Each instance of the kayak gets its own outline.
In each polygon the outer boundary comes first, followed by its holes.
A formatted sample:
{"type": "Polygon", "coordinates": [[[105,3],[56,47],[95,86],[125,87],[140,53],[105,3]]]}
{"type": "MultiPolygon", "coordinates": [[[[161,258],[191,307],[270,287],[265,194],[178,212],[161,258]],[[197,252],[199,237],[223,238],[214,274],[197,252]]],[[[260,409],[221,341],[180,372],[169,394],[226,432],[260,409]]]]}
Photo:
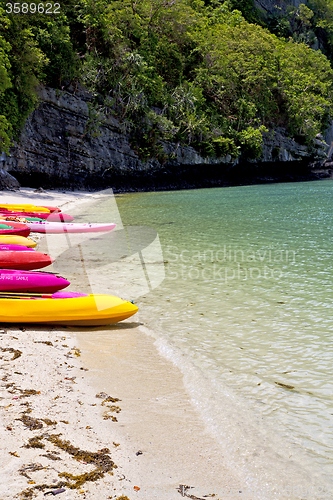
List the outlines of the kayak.
{"type": "Polygon", "coordinates": [[[61,212],[61,209],[57,207],[49,206],[45,206],[45,205],[42,207],[47,209],[52,213],[57,213],[61,212]]]}
{"type": "Polygon", "coordinates": [[[115,228],[116,224],[112,223],[95,223],[91,224],[87,223],[63,223],[43,221],[44,222],[33,222],[27,221],[26,224],[32,232],[47,233],[80,233],[101,232],[110,231],[115,228]]]}
{"type": "Polygon", "coordinates": [[[97,294],[86,294],[63,292],[58,292],[51,295],[21,294],[0,293],[0,322],[13,323],[33,323],[63,325],[82,326],[91,326],[106,325],[118,322],[128,318],[133,315],[138,311],[138,307],[132,303],[111,295],[97,294]]]}
{"type": "Polygon", "coordinates": [[[0,243],[0,251],[35,251],[33,248],[29,248],[22,245],[10,244],[4,244],[0,243]]]}
{"type": "Polygon", "coordinates": [[[28,270],[39,269],[48,266],[55,260],[48,255],[40,252],[20,251],[22,252],[12,251],[2,251],[0,254],[0,269],[28,270]]]}
{"type": "Polygon", "coordinates": [[[24,246],[31,248],[33,248],[37,246],[36,242],[28,238],[22,236],[10,235],[0,235],[0,244],[12,244],[24,246]]]}
{"type": "Polygon", "coordinates": [[[0,270],[0,291],[23,292],[35,292],[54,293],[70,285],[70,282],[63,278],[54,274],[45,272],[16,270],[9,270],[0,270]]]}
{"type": "Polygon", "coordinates": [[[53,222],[71,222],[75,218],[67,214],[59,213],[54,213],[46,212],[48,213],[33,212],[11,211],[5,211],[0,208],[0,216],[3,217],[13,216],[22,217],[36,217],[53,222]]]}
{"type": "Polygon", "coordinates": [[[57,207],[51,206],[38,206],[31,204],[0,204],[0,209],[9,210],[17,209],[21,211],[39,211],[43,212],[56,213],[61,212],[61,209],[57,207]]]}
{"type": "Polygon", "coordinates": [[[0,224],[0,235],[18,235],[26,237],[30,234],[31,230],[26,224],[10,221],[2,221],[1,219],[0,224]]]}
{"type": "Polygon", "coordinates": [[[50,210],[47,208],[30,204],[0,204],[0,208],[1,210],[10,211],[15,211],[17,210],[23,212],[34,212],[39,211],[45,213],[50,213],[50,210]]]}
{"type": "Polygon", "coordinates": [[[39,221],[42,222],[46,220],[41,218],[36,217],[32,217],[18,216],[11,215],[9,216],[0,216],[0,222],[1,224],[1,220],[18,222],[22,223],[26,223],[27,221],[31,222],[35,221],[39,221]]]}

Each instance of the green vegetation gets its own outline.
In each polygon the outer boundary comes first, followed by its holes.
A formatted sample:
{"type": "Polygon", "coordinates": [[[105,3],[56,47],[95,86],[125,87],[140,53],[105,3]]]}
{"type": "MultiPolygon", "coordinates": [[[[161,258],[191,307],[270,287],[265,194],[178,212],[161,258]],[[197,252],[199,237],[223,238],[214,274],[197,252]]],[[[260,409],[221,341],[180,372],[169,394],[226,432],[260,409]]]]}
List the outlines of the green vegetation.
{"type": "Polygon", "coordinates": [[[192,145],[204,156],[258,157],[262,150],[262,134],[270,128],[282,125],[299,141],[310,145],[317,134],[323,130],[332,114],[332,70],[330,62],[333,55],[333,0],[313,0],[307,5],[289,9],[285,14],[263,21],[254,8],[252,0],[89,0],[63,0],[60,14],[45,15],[41,13],[5,14],[5,1],[1,0],[2,6],[0,25],[0,141],[1,149],[8,149],[10,139],[17,136],[26,118],[36,104],[36,87],[39,82],[64,90],[83,84],[95,96],[90,106],[90,115],[86,128],[86,135],[98,135],[98,127],[104,116],[114,115],[130,135],[132,146],[142,159],[156,157],[163,163],[166,159],[162,142],[171,141],[180,145],[192,145]],[[321,38],[320,50],[312,50],[317,47],[321,38]]]}

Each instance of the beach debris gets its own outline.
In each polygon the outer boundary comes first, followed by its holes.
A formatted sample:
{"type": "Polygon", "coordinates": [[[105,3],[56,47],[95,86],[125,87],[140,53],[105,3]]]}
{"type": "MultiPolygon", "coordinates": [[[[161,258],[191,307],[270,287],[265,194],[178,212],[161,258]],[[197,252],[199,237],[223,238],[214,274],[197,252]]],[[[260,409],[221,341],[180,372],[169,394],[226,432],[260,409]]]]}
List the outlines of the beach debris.
{"type": "Polygon", "coordinates": [[[34,343],[41,343],[45,344],[49,346],[53,346],[53,343],[50,341],[34,341],[34,343]]]}
{"type": "Polygon", "coordinates": [[[140,489],[140,487],[136,486],[135,486],[132,488],[136,491],[139,491],[140,489]]]}
{"type": "Polygon", "coordinates": [[[186,485],[179,485],[179,488],[178,486],[177,490],[184,498],[185,496],[192,499],[193,500],[205,500],[204,498],[198,497],[194,495],[190,494],[187,493],[188,490],[195,488],[195,487],[190,486],[186,485]]]}
{"type": "Polygon", "coordinates": [[[101,398],[101,399],[109,397],[108,396],[105,392],[101,392],[95,395],[96,398],[101,398]]]}
{"type": "Polygon", "coordinates": [[[274,383],[280,387],[291,390],[294,389],[294,386],[288,385],[289,384],[285,384],[278,382],[276,382],[274,383]]]}
{"type": "Polygon", "coordinates": [[[40,420],[29,416],[25,414],[23,414],[20,418],[16,419],[22,421],[24,425],[30,429],[30,430],[34,430],[43,428],[43,424],[40,421],[40,420]]]}
{"type": "Polygon", "coordinates": [[[41,456],[48,458],[55,461],[56,460],[63,460],[58,456],[56,456],[60,453],[58,452],[54,452],[52,453],[48,453],[40,455],[41,456]]]}
{"type": "Polygon", "coordinates": [[[136,456],[142,455],[143,453],[140,449],[137,453],[136,451],[136,456]]]}
{"type": "Polygon", "coordinates": [[[64,488],[59,488],[61,489],[52,490],[44,493],[44,497],[45,496],[52,494],[50,495],[56,495],[62,493],[66,491],[64,488]]]}
{"type": "Polygon", "coordinates": [[[12,361],[16,359],[22,355],[22,351],[18,350],[19,349],[9,348],[0,348],[2,352],[9,352],[13,353],[13,358],[10,360],[12,361]]]}
{"type": "Polygon", "coordinates": [[[27,389],[23,390],[19,389],[21,393],[21,394],[20,398],[27,397],[34,395],[36,395],[40,394],[40,391],[36,391],[35,389],[27,389]]]}
{"type": "Polygon", "coordinates": [[[34,437],[29,439],[28,444],[24,445],[25,448],[44,448],[45,446],[41,441],[43,438],[43,436],[36,436],[34,437]]]}
{"type": "MultiPolygon", "coordinates": [[[[22,498],[32,498],[36,491],[48,489],[47,494],[57,494],[57,490],[50,488],[60,488],[59,494],[63,492],[63,487],[80,490],[86,482],[96,481],[104,477],[108,473],[112,475],[114,470],[117,466],[112,460],[109,454],[110,450],[106,448],[93,452],[82,450],[72,445],[69,441],[63,440],[57,434],[51,435],[46,433],[40,436],[37,436],[29,440],[29,444],[24,447],[44,447],[45,445],[39,441],[43,439],[47,440],[59,449],[66,452],[79,462],[86,464],[94,465],[95,469],[89,472],[77,475],[66,472],[57,472],[60,479],[57,484],[53,485],[41,484],[43,485],[37,485],[21,494],[22,498]]],[[[31,464],[23,468],[19,471],[24,475],[40,468],[48,468],[37,464],[31,464]]],[[[59,458],[49,453],[45,455],[40,455],[55,460],[59,458]]],[[[54,455],[60,453],[54,451],[54,455]]],[[[30,480],[30,476],[26,476],[30,480]]]]}
{"type": "Polygon", "coordinates": [[[110,415],[108,412],[104,412],[103,415],[103,420],[109,420],[109,419],[113,421],[114,422],[118,422],[118,419],[114,416],[110,415]]]}
{"type": "Polygon", "coordinates": [[[33,463],[23,467],[18,471],[20,474],[28,479],[29,484],[36,484],[36,482],[32,480],[32,478],[27,474],[29,473],[42,470],[46,468],[41,465],[42,464],[37,464],[33,463]]]}
{"type": "Polygon", "coordinates": [[[51,421],[53,420],[46,418],[42,418],[44,419],[40,419],[47,425],[55,425],[59,422],[55,421],[51,421]]]}

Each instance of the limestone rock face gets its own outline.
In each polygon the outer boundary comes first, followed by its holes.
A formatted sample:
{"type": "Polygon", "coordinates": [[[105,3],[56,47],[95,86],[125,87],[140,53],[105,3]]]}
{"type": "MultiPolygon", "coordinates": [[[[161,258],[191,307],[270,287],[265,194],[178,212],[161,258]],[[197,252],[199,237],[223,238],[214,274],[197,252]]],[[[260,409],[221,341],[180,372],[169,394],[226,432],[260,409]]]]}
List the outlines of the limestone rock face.
{"type": "Polygon", "coordinates": [[[16,178],[15,178],[7,172],[5,165],[6,159],[6,154],[4,153],[0,155],[0,190],[17,190],[20,188],[20,184],[17,180],[16,178]]]}
{"type": "Polygon", "coordinates": [[[111,118],[107,119],[99,128],[98,134],[95,138],[89,129],[89,112],[90,97],[88,93],[80,96],[66,92],[60,92],[50,88],[41,88],[39,92],[40,104],[27,120],[19,141],[11,150],[11,154],[7,161],[7,167],[14,175],[25,174],[35,178],[39,175],[42,180],[39,184],[56,182],[65,186],[71,184],[79,188],[85,186],[85,181],[93,174],[102,174],[113,169],[122,171],[141,168],[140,161],[130,147],[126,137],[122,132],[119,124],[111,118]]]}
{"type": "Polygon", "coordinates": [[[307,0],[254,0],[254,5],[259,9],[265,13],[270,14],[274,14],[278,13],[285,12],[288,6],[294,6],[298,8],[301,3],[307,4],[307,0]]]}
{"type": "Polygon", "coordinates": [[[328,148],[328,144],[321,138],[323,140],[317,139],[315,141],[315,147],[314,151],[310,152],[307,146],[297,143],[294,139],[289,137],[284,129],[278,126],[277,128],[264,134],[263,154],[259,160],[261,162],[286,162],[299,161],[308,158],[316,161],[325,160],[328,148]]]}
{"type": "MultiPolygon", "coordinates": [[[[170,143],[163,144],[168,159],[163,165],[156,159],[142,162],[132,147],[124,126],[112,116],[105,116],[97,121],[92,110],[91,95],[83,90],[72,92],[60,91],[50,88],[41,87],[39,91],[40,104],[27,120],[18,143],[11,148],[10,153],[3,162],[3,169],[17,178],[21,183],[34,187],[60,187],[76,189],[96,189],[118,185],[148,184],[153,179],[172,179],[181,171],[188,171],[188,178],[197,174],[198,178],[214,171],[217,178],[238,164],[229,156],[218,158],[203,157],[193,148],[170,143]]],[[[286,134],[282,128],[266,134],[262,157],[256,160],[255,164],[295,162],[309,162],[312,158],[320,159],[325,153],[325,143],[318,141],[317,151],[308,151],[306,147],[298,144],[286,134]]]]}
{"type": "MultiPolygon", "coordinates": [[[[131,147],[128,136],[118,121],[112,116],[104,117],[95,130],[91,113],[91,95],[87,92],[81,91],[77,94],[58,91],[54,89],[42,87],[39,92],[40,104],[27,120],[18,143],[14,144],[6,161],[6,167],[15,176],[31,181],[31,185],[63,186],[79,188],[101,187],[116,178],[143,175],[152,175],[162,167],[157,160],[141,161],[136,153],[131,147]]],[[[168,166],[181,165],[218,164],[231,162],[231,158],[203,158],[191,147],[182,147],[172,144],[165,144],[166,154],[171,155],[168,166]]]]}
{"type": "Polygon", "coordinates": [[[14,177],[4,170],[4,169],[0,168],[0,190],[17,190],[20,188],[20,184],[15,177],[14,177]]]}

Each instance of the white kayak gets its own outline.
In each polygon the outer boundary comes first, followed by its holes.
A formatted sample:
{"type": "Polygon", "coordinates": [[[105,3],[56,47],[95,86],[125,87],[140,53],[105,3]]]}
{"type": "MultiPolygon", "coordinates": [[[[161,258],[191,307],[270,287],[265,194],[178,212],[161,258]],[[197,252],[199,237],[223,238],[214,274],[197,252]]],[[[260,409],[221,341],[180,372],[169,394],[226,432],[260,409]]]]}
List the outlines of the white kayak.
{"type": "Polygon", "coordinates": [[[79,233],[100,232],[104,232],[113,230],[117,224],[111,223],[75,223],[39,221],[33,221],[24,223],[34,232],[45,233],[79,233]]]}

